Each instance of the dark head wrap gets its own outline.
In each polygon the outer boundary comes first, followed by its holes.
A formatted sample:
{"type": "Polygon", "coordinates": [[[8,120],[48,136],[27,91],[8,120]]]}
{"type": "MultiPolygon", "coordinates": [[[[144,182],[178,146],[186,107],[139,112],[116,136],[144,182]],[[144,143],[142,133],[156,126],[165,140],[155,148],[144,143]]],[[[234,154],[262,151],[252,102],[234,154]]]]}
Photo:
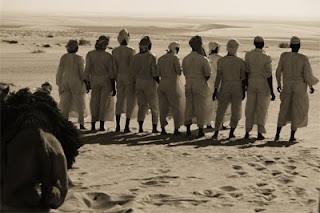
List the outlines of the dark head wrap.
{"type": "Polygon", "coordinates": [[[193,51],[195,51],[204,56],[206,56],[206,54],[203,47],[202,37],[197,35],[195,36],[194,36],[190,39],[189,44],[193,51]]]}
{"type": "Polygon", "coordinates": [[[66,46],[65,46],[68,52],[72,52],[78,48],[78,41],[76,40],[70,39],[72,40],[69,40],[66,46]]]}
{"type": "Polygon", "coordinates": [[[102,35],[102,37],[101,35],[97,41],[96,40],[95,49],[98,50],[105,50],[107,47],[109,43],[110,38],[108,37],[110,36],[106,36],[102,35]]]}
{"type": "Polygon", "coordinates": [[[151,50],[152,44],[152,43],[149,36],[145,36],[140,40],[139,44],[140,52],[144,52],[148,50],[151,50]]]}

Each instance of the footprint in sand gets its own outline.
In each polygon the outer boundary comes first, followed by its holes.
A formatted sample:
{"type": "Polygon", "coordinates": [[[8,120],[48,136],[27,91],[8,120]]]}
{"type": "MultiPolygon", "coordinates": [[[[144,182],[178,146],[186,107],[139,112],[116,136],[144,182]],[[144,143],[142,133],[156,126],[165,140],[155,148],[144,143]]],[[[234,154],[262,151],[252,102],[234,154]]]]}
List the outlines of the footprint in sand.
{"type": "Polygon", "coordinates": [[[264,163],[266,166],[272,165],[276,163],[274,160],[265,160],[264,163]]]}
{"type": "Polygon", "coordinates": [[[276,170],[272,170],[271,174],[274,176],[277,176],[283,173],[282,171],[276,170]]]}
{"type": "Polygon", "coordinates": [[[266,210],[267,209],[257,208],[253,210],[256,212],[262,212],[266,210]]]}
{"type": "Polygon", "coordinates": [[[244,167],[237,165],[232,165],[232,168],[236,170],[240,170],[244,167]]]}
{"type": "Polygon", "coordinates": [[[147,195],[149,196],[143,198],[143,200],[145,203],[152,204],[158,206],[166,205],[180,207],[182,206],[187,208],[189,205],[190,204],[194,206],[197,206],[204,203],[208,202],[210,200],[206,200],[200,199],[200,200],[188,197],[176,197],[172,195],[166,194],[155,194],[151,195],[147,195]]]}
{"type": "MultiPolygon", "coordinates": [[[[232,165],[232,168],[236,170],[236,173],[240,175],[241,176],[246,176],[248,173],[244,171],[242,171],[243,167],[239,165],[232,165]]],[[[235,175],[231,175],[227,177],[231,178],[236,178],[239,176],[235,175]]]]}
{"type": "Polygon", "coordinates": [[[268,183],[266,182],[259,182],[255,184],[259,187],[262,187],[268,185],[268,183]]]}
{"type": "Polygon", "coordinates": [[[232,186],[224,186],[219,188],[225,191],[230,192],[238,190],[238,189],[232,186]]]}
{"type": "Polygon", "coordinates": [[[263,164],[259,163],[248,163],[248,166],[249,164],[252,168],[253,167],[258,171],[262,171],[266,169],[267,169],[263,164]]]}
{"type": "Polygon", "coordinates": [[[277,178],[280,183],[284,184],[288,184],[294,182],[292,178],[292,177],[284,175],[282,175],[277,178]]]}
{"type": "Polygon", "coordinates": [[[224,193],[218,191],[210,190],[206,190],[202,191],[196,191],[192,193],[195,195],[199,195],[212,198],[219,198],[225,195],[224,194],[224,193]]]}
{"type": "Polygon", "coordinates": [[[179,178],[179,176],[173,176],[165,175],[163,176],[157,176],[143,179],[142,178],[143,182],[141,182],[141,184],[149,186],[163,186],[167,184],[169,184],[172,182],[168,180],[170,180],[179,178]]]}
{"type": "Polygon", "coordinates": [[[292,165],[288,165],[283,167],[287,168],[286,169],[290,170],[294,170],[298,167],[292,165]]]}
{"type": "Polygon", "coordinates": [[[300,197],[301,196],[307,196],[308,195],[305,188],[297,187],[293,187],[292,190],[293,191],[300,197]]]}

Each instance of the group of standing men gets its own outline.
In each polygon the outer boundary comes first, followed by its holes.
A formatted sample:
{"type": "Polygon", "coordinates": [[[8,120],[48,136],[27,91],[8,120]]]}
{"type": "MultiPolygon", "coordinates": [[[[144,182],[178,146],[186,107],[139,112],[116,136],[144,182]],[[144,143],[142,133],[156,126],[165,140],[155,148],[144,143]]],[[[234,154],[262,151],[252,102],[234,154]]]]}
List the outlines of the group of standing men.
{"type": "MultiPolygon", "coordinates": [[[[231,112],[229,138],[235,137],[234,132],[241,117],[242,102],[247,93],[247,99],[245,112],[246,118],[246,131],[245,138],[249,138],[249,133],[256,123],[258,127],[258,134],[257,139],[262,140],[266,131],[265,127],[270,101],[276,100],[273,89],[271,57],[263,51],[264,43],[263,37],[258,36],[254,38],[255,49],[247,53],[244,60],[237,56],[237,51],[240,44],[236,39],[229,40],[227,44],[228,54],[223,57],[218,54],[220,46],[217,42],[209,42],[209,54],[207,58],[201,36],[193,36],[189,42],[192,52],[185,57],[181,63],[178,55],[180,44],[173,41],[168,47],[167,53],[160,57],[158,61],[155,55],[151,53],[152,43],[149,36],[143,37],[139,43],[139,53],[136,54],[135,50],[128,46],[130,36],[128,30],[124,29],[119,32],[118,39],[120,46],[114,49],[111,54],[105,51],[109,43],[109,37],[100,36],[95,45],[95,49],[87,54],[85,66],[81,56],[77,55],[78,45],[77,40],[70,40],[66,46],[68,53],[62,56],[57,74],[57,83],[61,100],[59,105],[63,114],[67,117],[72,107],[73,101],[79,114],[80,129],[84,129],[85,91],[92,90],[90,104],[92,119],[92,130],[95,130],[95,123],[100,120],[100,130],[104,131],[104,125],[108,112],[110,119],[113,105],[113,96],[117,95],[116,110],[116,131],[120,132],[120,117],[122,113],[126,113],[126,124],[123,132],[130,132],[130,119],[135,117],[136,105],[138,105],[137,119],[139,124],[139,132],[143,132],[143,125],[147,111],[151,110],[153,127],[151,132],[156,133],[160,113],[161,134],[166,134],[167,116],[173,116],[174,122],[174,134],[178,136],[180,126],[185,125],[187,129],[187,135],[191,135],[191,123],[198,123],[198,137],[204,136],[203,129],[206,125],[210,126],[211,121],[215,121],[215,131],[213,138],[217,139],[224,122],[229,118],[231,112]],[[185,77],[185,86],[181,78],[182,72],[185,77]]],[[[309,92],[314,93],[313,85],[319,81],[313,75],[308,58],[304,55],[298,53],[300,46],[300,38],[292,37],[290,42],[291,52],[286,52],[281,55],[276,74],[281,103],[275,140],[279,140],[281,129],[286,123],[291,121],[291,133],[290,142],[295,140],[294,135],[297,128],[307,126],[309,103],[307,91],[307,86],[311,87],[309,92]]]]}

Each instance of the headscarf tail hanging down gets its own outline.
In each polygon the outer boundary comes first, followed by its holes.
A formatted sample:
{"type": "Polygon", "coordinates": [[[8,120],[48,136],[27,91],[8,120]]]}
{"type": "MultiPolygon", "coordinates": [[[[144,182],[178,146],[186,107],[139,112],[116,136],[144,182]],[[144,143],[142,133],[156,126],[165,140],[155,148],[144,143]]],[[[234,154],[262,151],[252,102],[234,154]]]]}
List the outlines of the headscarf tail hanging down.
{"type": "Polygon", "coordinates": [[[203,46],[202,37],[197,35],[195,36],[194,36],[190,39],[189,44],[192,49],[200,54],[204,56],[207,56],[203,46]]]}

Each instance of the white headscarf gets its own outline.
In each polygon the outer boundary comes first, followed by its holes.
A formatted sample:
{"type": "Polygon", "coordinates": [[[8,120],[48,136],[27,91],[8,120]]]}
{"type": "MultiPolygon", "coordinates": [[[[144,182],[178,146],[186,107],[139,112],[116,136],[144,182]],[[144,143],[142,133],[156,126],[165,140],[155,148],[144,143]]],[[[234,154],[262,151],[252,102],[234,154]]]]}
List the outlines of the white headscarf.
{"type": "Polygon", "coordinates": [[[180,48],[180,43],[176,42],[171,42],[173,43],[170,43],[168,47],[169,51],[171,51],[175,53],[176,53],[176,48],[180,48]]]}
{"type": "Polygon", "coordinates": [[[209,45],[209,54],[214,50],[217,48],[220,48],[221,45],[219,43],[215,42],[210,42],[209,45]]]}
{"type": "Polygon", "coordinates": [[[130,37],[128,30],[127,32],[127,29],[122,29],[119,33],[118,37],[118,41],[120,45],[121,45],[124,40],[125,40],[128,45],[130,37]]]}

